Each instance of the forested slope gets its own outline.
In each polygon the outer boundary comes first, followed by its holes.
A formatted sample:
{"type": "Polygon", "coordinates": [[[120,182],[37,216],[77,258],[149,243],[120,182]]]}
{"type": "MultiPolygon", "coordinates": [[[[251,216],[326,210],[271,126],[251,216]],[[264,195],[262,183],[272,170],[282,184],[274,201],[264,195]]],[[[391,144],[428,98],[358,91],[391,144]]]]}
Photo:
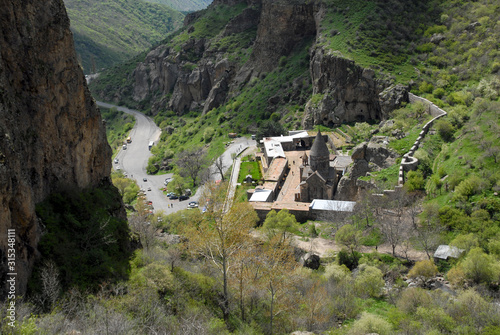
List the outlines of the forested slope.
{"type": "Polygon", "coordinates": [[[76,50],[85,73],[95,73],[100,69],[105,68],[131,57],[161,40],[170,32],[181,26],[184,15],[164,5],[154,4],[143,1],[120,0],[98,1],[88,1],[64,0],[71,23],[71,28],[74,34],[76,50]]]}
{"type": "Polygon", "coordinates": [[[146,0],[149,2],[154,3],[163,4],[178,11],[184,12],[188,12],[200,10],[205,8],[212,3],[213,0],[146,0]]]}

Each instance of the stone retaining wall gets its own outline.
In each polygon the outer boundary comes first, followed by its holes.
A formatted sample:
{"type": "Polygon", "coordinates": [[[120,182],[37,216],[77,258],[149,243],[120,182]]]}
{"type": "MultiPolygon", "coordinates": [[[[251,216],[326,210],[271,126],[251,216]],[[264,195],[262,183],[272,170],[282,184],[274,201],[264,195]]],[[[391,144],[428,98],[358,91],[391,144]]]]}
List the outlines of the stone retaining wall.
{"type": "Polygon", "coordinates": [[[423,139],[436,120],[448,114],[447,113],[427,99],[417,96],[409,92],[409,97],[410,103],[422,102],[427,107],[427,111],[433,118],[424,125],[417,139],[414,144],[411,148],[409,152],[404,155],[400,165],[398,181],[398,186],[402,186],[405,182],[404,173],[412,170],[416,170],[418,164],[418,160],[413,156],[420,145],[423,139]]]}

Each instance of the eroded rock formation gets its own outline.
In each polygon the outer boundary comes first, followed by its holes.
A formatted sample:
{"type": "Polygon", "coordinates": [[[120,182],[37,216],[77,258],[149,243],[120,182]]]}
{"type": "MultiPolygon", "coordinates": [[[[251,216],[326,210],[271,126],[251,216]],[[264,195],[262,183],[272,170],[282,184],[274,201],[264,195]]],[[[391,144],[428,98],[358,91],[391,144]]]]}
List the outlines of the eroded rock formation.
{"type": "Polygon", "coordinates": [[[303,127],[309,129],[316,125],[334,126],[350,122],[362,122],[370,120],[381,119],[382,115],[379,103],[379,93],[383,90],[380,84],[376,79],[373,70],[363,68],[357,65],[352,61],[330,52],[325,51],[321,46],[311,50],[311,58],[310,69],[313,85],[313,98],[306,104],[303,127]]]}
{"type": "MultiPolygon", "coordinates": [[[[400,156],[395,152],[388,148],[388,139],[384,136],[375,136],[368,142],[364,142],[356,146],[353,150],[352,155],[353,163],[347,170],[345,174],[340,180],[337,189],[335,200],[353,201],[357,200],[359,185],[360,187],[358,177],[366,176],[368,172],[376,171],[390,167],[396,163],[396,158],[400,156]]],[[[369,187],[369,185],[364,185],[365,187],[369,187]]]]}
{"type": "Polygon", "coordinates": [[[35,1],[0,0],[0,238],[0,280],[4,288],[7,266],[7,229],[14,229],[16,237],[15,250],[17,281],[17,294],[23,294],[35,258],[37,245],[41,231],[35,213],[35,204],[45,199],[50,193],[63,189],[83,188],[97,185],[108,180],[111,167],[111,151],[106,139],[105,129],[98,109],[87,88],[82,70],[78,65],[68,18],[62,0],[35,1]]]}

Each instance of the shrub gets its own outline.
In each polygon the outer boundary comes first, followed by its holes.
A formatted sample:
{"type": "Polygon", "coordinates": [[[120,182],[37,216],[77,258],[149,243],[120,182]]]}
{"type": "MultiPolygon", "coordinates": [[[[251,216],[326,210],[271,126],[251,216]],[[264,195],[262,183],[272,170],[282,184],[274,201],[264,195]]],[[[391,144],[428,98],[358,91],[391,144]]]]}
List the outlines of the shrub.
{"type": "MultiPolygon", "coordinates": [[[[96,289],[100,283],[125,278],[128,270],[128,259],[130,255],[129,244],[129,233],[127,222],[119,217],[115,217],[110,213],[120,213],[121,200],[118,190],[110,185],[104,185],[99,188],[91,189],[80,192],[68,192],[53,194],[42,203],[37,205],[36,210],[38,216],[46,227],[46,231],[42,237],[38,246],[42,258],[55,261],[61,276],[61,283],[64,289],[73,286],[77,286],[84,289],[96,289]]],[[[35,269],[33,279],[33,289],[37,290],[41,286],[36,284],[39,279],[36,274],[40,270],[35,269]]]]}
{"type": "Polygon", "coordinates": [[[412,192],[418,190],[423,190],[425,186],[425,182],[424,180],[422,171],[418,170],[416,171],[409,171],[407,175],[407,179],[405,183],[405,188],[410,192],[412,192]]]}
{"type": "Polygon", "coordinates": [[[455,192],[452,199],[454,201],[458,201],[462,200],[467,199],[471,196],[480,192],[484,186],[483,182],[480,177],[474,175],[469,177],[463,181],[455,188],[455,192]]]}
{"type": "Polygon", "coordinates": [[[454,246],[460,249],[464,249],[467,253],[473,248],[479,247],[479,241],[477,237],[472,233],[465,235],[459,235],[451,242],[450,243],[451,246],[454,246]]]}
{"type": "Polygon", "coordinates": [[[478,284],[481,283],[491,283],[493,280],[498,279],[499,269],[497,263],[493,257],[483,252],[482,248],[473,248],[469,253],[466,258],[461,264],[463,270],[466,277],[467,278],[478,284]]]}
{"type": "Polygon", "coordinates": [[[363,264],[359,266],[359,271],[355,279],[355,287],[357,292],[362,296],[364,296],[376,298],[381,296],[383,288],[385,284],[382,271],[376,267],[363,264]]]}
{"type": "Polygon", "coordinates": [[[314,223],[309,225],[309,236],[313,238],[317,237],[318,235],[316,228],[314,223]]]}
{"type": "Polygon", "coordinates": [[[425,81],[419,85],[419,91],[423,93],[432,93],[434,86],[432,84],[425,81]]]}
{"type": "Polygon", "coordinates": [[[445,94],[446,93],[444,89],[442,88],[437,88],[431,93],[437,98],[442,98],[445,94]]]}
{"type": "Polygon", "coordinates": [[[328,280],[332,280],[336,282],[340,282],[342,280],[346,278],[350,275],[350,270],[344,265],[340,265],[333,263],[329,263],[325,268],[324,277],[328,279],[328,280]]]}
{"type": "Polygon", "coordinates": [[[358,266],[359,259],[361,258],[361,254],[358,252],[354,251],[354,253],[349,252],[345,250],[341,250],[337,255],[337,257],[339,265],[345,265],[348,269],[352,270],[358,266]]]}
{"type": "Polygon", "coordinates": [[[438,269],[436,265],[434,264],[433,260],[425,260],[421,261],[418,261],[410,271],[409,270],[408,277],[411,278],[422,277],[429,278],[433,277],[438,273],[438,269]]]}
{"type": "Polygon", "coordinates": [[[436,123],[435,126],[440,136],[444,141],[449,142],[453,139],[453,135],[455,130],[452,124],[448,121],[443,119],[439,119],[436,123]]]}
{"type": "Polygon", "coordinates": [[[392,334],[392,327],[390,323],[381,317],[367,312],[363,312],[361,316],[358,320],[354,322],[352,327],[347,334],[352,335],[362,335],[372,333],[376,333],[380,335],[386,335],[392,334]]]}
{"type": "Polygon", "coordinates": [[[215,133],[214,129],[211,127],[207,127],[204,132],[203,136],[205,143],[209,143],[212,139],[215,133]]]}
{"type": "Polygon", "coordinates": [[[451,285],[455,287],[462,287],[466,280],[466,277],[464,272],[461,266],[457,264],[457,266],[451,268],[448,272],[446,276],[451,285]]]}
{"type": "Polygon", "coordinates": [[[412,314],[416,313],[417,309],[422,306],[427,307],[432,306],[433,302],[429,294],[426,290],[419,288],[409,288],[404,290],[396,303],[398,309],[407,314],[412,314]]]}

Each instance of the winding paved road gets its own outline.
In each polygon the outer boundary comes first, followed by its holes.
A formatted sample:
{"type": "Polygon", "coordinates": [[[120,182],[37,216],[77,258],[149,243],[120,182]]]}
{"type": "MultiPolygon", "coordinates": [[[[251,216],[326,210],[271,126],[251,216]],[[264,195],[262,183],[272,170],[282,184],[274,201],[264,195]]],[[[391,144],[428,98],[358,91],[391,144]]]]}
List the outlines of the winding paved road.
{"type": "MultiPolygon", "coordinates": [[[[170,214],[179,210],[187,208],[189,201],[197,201],[202,188],[200,187],[197,193],[187,201],[171,200],[166,197],[162,191],[165,179],[173,177],[172,173],[161,175],[147,175],[146,169],[148,160],[152,155],[148,148],[149,142],[153,141],[157,143],[161,134],[161,129],[157,127],[153,120],[142,113],[138,111],[119,106],[97,101],[98,105],[106,108],[110,108],[114,107],[121,111],[134,116],[136,120],[135,125],[130,134],[133,143],[128,144],[126,150],[121,149],[116,156],[118,159],[118,164],[112,163],[115,169],[118,167],[126,173],[128,177],[136,180],[140,188],[146,190],[151,187],[151,191],[146,191],[146,198],[153,202],[154,211],[164,211],[165,214],[170,214]],[[143,181],[145,177],[147,181],[143,181]]],[[[222,156],[225,172],[233,163],[232,155],[238,153],[248,146],[255,145],[256,142],[247,138],[236,138],[232,144],[228,146],[222,156]]],[[[213,181],[220,179],[220,175],[213,166],[211,168],[213,181]]]]}

